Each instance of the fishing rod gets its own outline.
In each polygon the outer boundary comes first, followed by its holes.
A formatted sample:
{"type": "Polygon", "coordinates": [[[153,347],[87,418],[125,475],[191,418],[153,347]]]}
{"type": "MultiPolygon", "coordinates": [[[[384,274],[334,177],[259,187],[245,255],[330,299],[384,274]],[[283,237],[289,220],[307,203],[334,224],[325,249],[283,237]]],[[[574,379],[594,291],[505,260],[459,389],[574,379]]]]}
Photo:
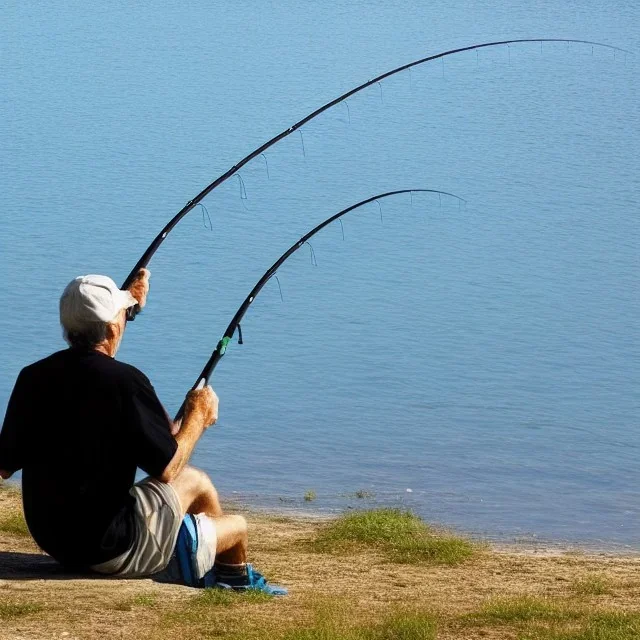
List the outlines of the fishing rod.
{"type": "MultiPolygon", "coordinates": [[[[512,44],[556,42],[587,44],[625,53],[631,52],[615,46],[587,40],[556,38],[529,38],[497,41],[472,45],[453,49],[423,58],[398,67],[382,74],[354,88],[317,109],[254,150],[216,179],[185,205],[164,227],[151,243],[125,280],[121,288],[128,289],[136,277],[140,269],[146,267],[154,254],[171,231],[188,212],[199,204],[201,200],[217,187],[234,175],[247,163],[261,154],[273,145],[297,130],[308,122],[327,110],[366,88],[400,72],[431,61],[444,58],[458,53],[486,48],[512,44]]],[[[127,319],[132,321],[140,310],[138,304],[128,310],[127,319]]]]}
{"type": "MultiPolygon", "coordinates": [[[[411,194],[421,192],[450,196],[466,204],[466,200],[452,193],[433,189],[405,189],[386,192],[368,198],[346,208],[328,218],[316,226],[301,238],[281,255],[276,261],[262,276],[251,290],[238,309],[232,319],[192,388],[193,390],[203,388],[208,382],[216,366],[225,353],[228,345],[237,329],[239,338],[237,343],[242,344],[242,332],[240,324],[250,306],[254,301],[258,294],[270,279],[275,276],[278,269],[289,257],[303,246],[308,243],[309,239],[331,223],[348,213],[369,203],[388,197],[400,194],[411,194]]],[[[176,422],[182,417],[184,411],[185,403],[183,402],[175,417],[176,422]]]]}

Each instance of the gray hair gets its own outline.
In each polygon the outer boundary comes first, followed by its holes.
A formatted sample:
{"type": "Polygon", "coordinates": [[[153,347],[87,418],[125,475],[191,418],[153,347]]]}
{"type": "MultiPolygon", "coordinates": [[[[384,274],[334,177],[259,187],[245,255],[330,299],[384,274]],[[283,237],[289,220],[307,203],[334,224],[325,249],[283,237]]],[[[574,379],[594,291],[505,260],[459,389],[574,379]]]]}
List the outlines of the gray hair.
{"type": "Polygon", "coordinates": [[[109,323],[103,322],[88,322],[80,326],[76,326],[72,329],[62,325],[64,339],[70,347],[78,348],[91,349],[102,342],[107,339],[108,335],[107,331],[109,323]]]}

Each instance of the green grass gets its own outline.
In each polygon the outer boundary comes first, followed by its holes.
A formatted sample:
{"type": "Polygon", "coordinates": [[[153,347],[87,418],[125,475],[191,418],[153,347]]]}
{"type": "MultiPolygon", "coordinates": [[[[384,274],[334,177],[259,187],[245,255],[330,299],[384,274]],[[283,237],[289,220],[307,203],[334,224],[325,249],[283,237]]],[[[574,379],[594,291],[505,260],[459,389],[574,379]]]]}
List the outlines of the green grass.
{"type": "Polygon", "coordinates": [[[224,606],[242,602],[259,603],[267,602],[273,600],[273,596],[256,590],[248,590],[244,592],[238,592],[230,589],[214,588],[209,588],[201,590],[196,597],[190,602],[190,606],[197,607],[222,605],[224,606]]]}
{"type": "Polygon", "coordinates": [[[155,605],[157,601],[157,596],[154,594],[141,594],[133,598],[133,604],[137,606],[146,606],[150,607],[155,605]]]}
{"type": "Polygon", "coordinates": [[[30,534],[22,513],[18,512],[14,512],[0,516],[0,531],[6,533],[22,536],[29,536],[30,534]]]}
{"type": "MultiPolygon", "coordinates": [[[[250,604],[258,605],[273,601],[274,597],[264,593],[250,590],[242,593],[220,588],[209,588],[198,590],[198,594],[180,607],[171,611],[164,616],[164,624],[185,626],[206,629],[205,637],[222,635],[234,637],[233,633],[238,627],[243,628],[246,623],[252,620],[244,609],[241,616],[235,616],[231,613],[231,622],[228,616],[223,615],[222,610],[232,607],[250,604]]],[[[248,633],[243,631],[238,638],[249,637],[248,633]]]]}
{"type": "Polygon", "coordinates": [[[546,598],[521,597],[521,598],[495,600],[485,605],[479,612],[465,616],[465,622],[484,628],[495,628],[501,626],[508,626],[519,628],[518,640],[638,640],[640,636],[640,615],[614,611],[602,611],[596,612],[582,604],[569,601],[556,601],[546,598]]]}
{"type": "Polygon", "coordinates": [[[42,605],[25,603],[20,604],[18,603],[4,603],[0,602],[0,620],[5,620],[20,617],[31,614],[41,612],[44,608],[42,605]]]}
{"type": "Polygon", "coordinates": [[[313,627],[291,630],[280,636],[281,640],[436,640],[437,625],[431,616],[423,614],[399,614],[379,624],[353,627],[333,626],[329,623],[320,623],[313,627]]]}
{"type": "Polygon", "coordinates": [[[123,611],[131,611],[138,607],[153,607],[157,602],[157,596],[154,594],[141,594],[132,598],[115,603],[112,607],[114,610],[123,611]]]}
{"type": "Polygon", "coordinates": [[[471,557],[476,549],[474,545],[465,539],[451,535],[437,533],[411,512],[394,509],[378,509],[347,514],[323,528],[312,544],[313,549],[322,552],[345,552],[360,547],[373,547],[385,553],[392,562],[412,564],[421,563],[455,565],[471,557]]]}
{"type": "Polygon", "coordinates": [[[435,620],[430,616],[422,614],[414,614],[397,616],[370,630],[366,638],[373,640],[430,640],[436,638],[437,626],[435,620]]]}
{"type": "Polygon", "coordinates": [[[315,500],[317,496],[315,491],[311,490],[309,490],[305,492],[304,496],[304,500],[308,502],[315,500]]]}
{"type": "Polygon", "coordinates": [[[520,597],[519,598],[499,599],[489,602],[477,613],[470,616],[474,621],[491,624],[517,624],[535,622],[555,623],[566,622],[580,619],[584,614],[583,610],[574,608],[564,603],[555,601],[546,598],[520,597]]]}
{"type": "Polygon", "coordinates": [[[640,615],[621,612],[604,612],[587,617],[586,621],[576,628],[567,630],[538,629],[525,632],[519,636],[517,640],[638,640],[640,636],[640,615]]]}
{"type": "Polygon", "coordinates": [[[591,596],[606,595],[612,592],[609,582],[604,577],[596,575],[594,575],[576,581],[571,585],[571,589],[577,596],[591,596]]]}

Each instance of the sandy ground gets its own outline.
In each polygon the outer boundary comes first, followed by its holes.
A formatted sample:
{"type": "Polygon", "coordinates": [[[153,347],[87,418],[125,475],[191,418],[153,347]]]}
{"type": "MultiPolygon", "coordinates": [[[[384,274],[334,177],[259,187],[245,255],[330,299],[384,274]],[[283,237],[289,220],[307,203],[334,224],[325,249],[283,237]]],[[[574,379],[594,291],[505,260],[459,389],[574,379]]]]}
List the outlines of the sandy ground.
{"type": "MultiPolygon", "coordinates": [[[[373,551],[339,556],[311,552],[307,543],[322,524],[322,520],[300,517],[291,518],[249,514],[251,561],[272,581],[287,586],[291,595],[263,602],[250,602],[239,597],[232,604],[203,607],[199,600],[201,590],[157,583],[150,579],[130,580],[99,579],[65,575],[51,559],[41,553],[28,536],[0,531],[0,639],[68,638],[180,638],[185,637],[252,636],[252,632],[270,630],[269,635],[312,623],[327,608],[354,621],[365,621],[400,608],[433,612],[446,621],[438,630],[438,639],[517,638],[517,632],[503,627],[462,628],[454,621],[498,598],[513,598],[524,595],[570,601],[588,609],[594,607],[627,612],[640,612],[640,555],[621,555],[535,547],[488,546],[473,559],[457,567],[391,564],[373,551]]],[[[18,494],[4,490],[0,492],[0,517],[20,510],[18,494]]]]}

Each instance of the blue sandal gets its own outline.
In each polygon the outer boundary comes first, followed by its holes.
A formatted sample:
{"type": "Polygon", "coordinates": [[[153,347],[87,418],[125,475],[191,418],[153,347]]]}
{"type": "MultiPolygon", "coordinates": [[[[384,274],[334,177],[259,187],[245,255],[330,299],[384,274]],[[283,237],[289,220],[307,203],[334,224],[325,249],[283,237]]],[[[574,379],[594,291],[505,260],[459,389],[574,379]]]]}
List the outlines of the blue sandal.
{"type": "Polygon", "coordinates": [[[246,563],[246,574],[230,581],[226,582],[217,582],[217,586],[233,589],[239,591],[259,591],[274,596],[283,596],[289,594],[286,588],[268,583],[262,574],[255,570],[251,564],[246,563]]]}

